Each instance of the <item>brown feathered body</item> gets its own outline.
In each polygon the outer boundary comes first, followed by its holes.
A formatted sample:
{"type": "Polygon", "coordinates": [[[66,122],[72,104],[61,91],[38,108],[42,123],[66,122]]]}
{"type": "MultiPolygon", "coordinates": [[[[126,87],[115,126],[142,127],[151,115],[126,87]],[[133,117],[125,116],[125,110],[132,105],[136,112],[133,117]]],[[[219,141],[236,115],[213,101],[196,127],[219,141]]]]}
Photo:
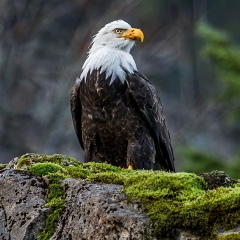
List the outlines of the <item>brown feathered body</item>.
{"type": "Polygon", "coordinates": [[[126,77],[123,83],[118,79],[110,84],[111,77],[106,78],[106,75],[98,70],[95,70],[87,74],[86,80],[78,81],[73,88],[71,95],[71,109],[74,126],[81,146],[84,151],[84,158],[85,162],[93,161],[98,162],[106,162],[116,166],[127,168],[130,164],[135,169],[162,169],[170,171],[174,171],[174,158],[168,129],[165,118],[162,112],[162,108],[157,91],[147,78],[136,71],[132,74],[126,73],[126,77]]]}

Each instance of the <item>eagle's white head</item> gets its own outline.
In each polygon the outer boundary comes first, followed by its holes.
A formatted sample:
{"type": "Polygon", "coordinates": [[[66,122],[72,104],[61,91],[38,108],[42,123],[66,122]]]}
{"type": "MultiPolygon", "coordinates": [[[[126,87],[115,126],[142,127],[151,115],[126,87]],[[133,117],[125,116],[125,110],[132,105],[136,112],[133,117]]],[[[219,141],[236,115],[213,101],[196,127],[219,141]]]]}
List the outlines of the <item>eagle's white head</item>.
{"type": "Polygon", "coordinates": [[[80,81],[86,78],[87,74],[92,72],[94,70],[99,70],[102,74],[104,71],[106,75],[106,79],[111,76],[110,85],[118,77],[123,84],[125,78],[125,71],[132,73],[137,70],[135,62],[130,53],[130,51],[135,44],[135,40],[139,39],[143,42],[144,36],[140,29],[132,28],[129,24],[122,20],[118,20],[107,24],[95,35],[92,41],[91,46],[88,57],[83,66],[83,71],[80,77],[80,81]]]}

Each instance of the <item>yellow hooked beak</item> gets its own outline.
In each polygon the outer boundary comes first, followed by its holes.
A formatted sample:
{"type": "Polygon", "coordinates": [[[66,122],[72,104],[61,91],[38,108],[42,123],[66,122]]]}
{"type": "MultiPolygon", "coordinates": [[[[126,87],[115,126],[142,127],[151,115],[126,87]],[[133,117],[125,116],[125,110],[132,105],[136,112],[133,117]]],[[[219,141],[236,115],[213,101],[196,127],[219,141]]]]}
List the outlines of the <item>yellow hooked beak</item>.
{"type": "Polygon", "coordinates": [[[140,39],[142,43],[144,39],[144,35],[143,32],[139,29],[135,28],[131,28],[125,32],[120,36],[118,37],[122,38],[122,37],[127,39],[134,40],[140,39]]]}

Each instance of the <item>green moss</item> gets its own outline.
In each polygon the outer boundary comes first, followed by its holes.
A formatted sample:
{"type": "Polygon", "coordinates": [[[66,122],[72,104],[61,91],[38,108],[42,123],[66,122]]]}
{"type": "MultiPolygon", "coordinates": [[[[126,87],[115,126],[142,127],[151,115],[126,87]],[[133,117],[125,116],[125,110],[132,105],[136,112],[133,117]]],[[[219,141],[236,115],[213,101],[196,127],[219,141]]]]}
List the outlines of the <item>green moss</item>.
{"type": "Polygon", "coordinates": [[[22,169],[28,170],[31,165],[35,163],[44,163],[49,162],[57,164],[61,166],[76,166],[80,164],[79,162],[72,158],[64,155],[58,154],[49,155],[30,153],[24,154],[26,155],[21,156],[17,165],[17,168],[22,169]]]}
{"type": "Polygon", "coordinates": [[[61,209],[59,208],[55,210],[50,214],[49,215],[46,221],[46,226],[45,228],[38,238],[38,240],[49,240],[52,236],[54,233],[57,226],[57,223],[58,219],[61,209]]]}
{"type": "Polygon", "coordinates": [[[82,165],[78,165],[80,166],[69,166],[65,167],[65,171],[66,169],[67,171],[70,175],[70,177],[78,179],[86,179],[90,174],[91,173],[89,169],[84,169],[82,165]]]}
{"type": "Polygon", "coordinates": [[[159,238],[167,236],[174,236],[176,232],[176,229],[191,229],[198,232],[203,237],[200,239],[217,239],[214,233],[217,226],[223,225],[227,228],[232,228],[236,223],[240,221],[240,189],[237,185],[233,188],[226,188],[220,187],[214,190],[204,190],[206,185],[202,178],[199,177],[194,174],[184,173],[169,173],[157,171],[153,173],[143,171],[143,172],[126,180],[123,187],[124,192],[133,199],[141,201],[151,220],[153,228],[155,229],[154,234],[159,238]]]}
{"type": "Polygon", "coordinates": [[[217,240],[240,240],[240,234],[228,234],[230,235],[218,237],[217,240]]]}
{"type": "Polygon", "coordinates": [[[91,173],[108,172],[121,172],[122,169],[118,167],[116,167],[106,163],[98,163],[94,162],[91,162],[83,164],[83,167],[89,169],[91,173]]]}
{"type": "MultiPolygon", "coordinates": [[[[65,202],[64,199],[64,193],[63,189],[61,185],[61,180],[66,176],[59,172],[55,173],[52,171],[45,176],[49,178],[49,192],[47,198],[47,202],[44,207],[51,207],[52,211],[52,213],[48,215],[48,218],[47,218],[45,227],[43,231],[38,238],[38,240],[48,240],[53,234],[54,233],[57,226],[57,220],[65,202]]],[[[46,169],[47,171],[50,167],[46,165],[46,169]]],[[[52,169],[59,171],[56,167],[52,169]]],[[[35,164],[32,166],[37,165],[37,166],[40,164],[35,164]]],[[[36,173],[39,174],[39,172],[36,173]]]]}
{"type": "Polygon", "coordinates": [[[92,182],[99,182],[107,184],[120,184],[120,185],[124,184],[125,177],[119,174],[112,172],[114,173],[105,172],[101,173],[92,174],[86,179],[92,182]]]}
{"type": "Polygon", "coordinates": [[[170,237],[176,235],[176,229],[180,229],[187,230],[191,229],[199,234],[202,239],[219,239],[215,234],[217,227],[222,226],[226,229],[230,229],[234,228],[236,224],[240,222],[240,185],[234,184],[230,187],[218,187],[212,190],[208,190],[208,185],[203,178],[191,173],[170,173],[162,171],[130,170],[123,169],[104,163],[90,163],[82,164],[73,159],[63,155],[56,154],[51,156],[36,154],[26,154],[19,159],[18,168],[24,169],[39,177],[43,176],[49,180],[49,192],[46,207],[51,207],[53,212],[48,217],[46,227],[41,235],[38,239],[49,239],[55,230],[59,214],[64,204],[63,190],[61,186],[61,180],[65,178],[70,178],[85,179],[94,182],[119,184],[123,185],[123,191],[128,197],[129,201],[134,201],[141,202],[143,211],[148,213],[155,237],[158,238],[170,237]]]}
{"type": "Polygon", "coordinates": [[[48,189],[49,187],[49,192],[47,198],[47,202],[44,207],[50,207],[52,211],[48,216],[45,227],[43,231],[39,236],[38,240],[45,240],[50,239],[54,232],[57,226],[57,220],[65,202],[64,199],[64,193],[63,189],[61,185],[61,180],[65,178],[70,176],[65,168],[71,166],[76,166],[81,164],[73,159],[63,155],[55,154],[51,156],[39,154],[24,154],[20,159],[18,163],[17,167],[25,170],[34,175],[38,177],[44,177],[48,180],[49,184],[48,189]]]}
{"type": "Polygon", "coordinates": [[[7,164],[0,164],[0,170],[6,168],[7,166],[7,164]]]}
{"type": "Polygon", "coordinates": [[[43,177],[41,176],[48,175],[50,173],[62,172],[66,172],[66,170],[60,166],[56,164],[47,162],[45,163],[37,163],[30,166],[29,171],[32,174],[38,177],[43,177]]]}

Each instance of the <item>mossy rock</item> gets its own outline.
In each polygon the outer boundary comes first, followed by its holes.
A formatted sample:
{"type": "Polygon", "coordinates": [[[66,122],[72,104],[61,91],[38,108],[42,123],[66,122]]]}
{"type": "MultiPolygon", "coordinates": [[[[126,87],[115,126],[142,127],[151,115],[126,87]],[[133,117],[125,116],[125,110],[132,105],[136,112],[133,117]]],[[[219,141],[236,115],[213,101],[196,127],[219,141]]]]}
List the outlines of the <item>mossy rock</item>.
{"type": "Polygon", "coordinates": [[[203,173],[198,175],[204,178],[204,179],[207,183],[207,189],[212,190],[217,188],[221,186],[224,187],[232,187],[238,182],[235,180],[230,178],[227,174],[222,171],[213,171],[210,173],[203,173]]]}
{"type": "MultiPolygon", "coordinates": [[[[39,177],[43,177],[49,179],[49,193],[47,206],[51,206],[55,209],[51,218],[56,220],[59,213],[64,204],[63,191],[60,184],[62,178],[69,178],[84,179],[93,182],[112,184],[120,184],[129,201],[141,203],[142,210],[147,213],[150,219],[150,224],[153,230],[153,235],[159,239],[166,237],[170,238],[176,235],[177,230],[191,230],[199,235],[203,239],[224,239],[217,236],[216,232],[219,227],[226,229],[226,230],[234,228],[240,221],[240,185],[225,174],[221,172],[215,172],[205,175],[199,176],[192,173],[171,173],[162,171],[140,170],[131,170],[123,169],[104,163],[88,163],[82,164],[74,159],[63,155],[57,154],[51,156],[39,154],[26,154],[21,157],[17,165],[19,169],[23,169],[39,177]]],[[[54,230],[44,231],[45,236],[54,230]]]]}
{"type": "Polygon", "coordinates": [[[0,164],[0,170],[6,168],[7,166],[7,164],[0,164]]]}
{"type": "Polygon", "coordinates": [[[49,162],[44,162],[46,163],[36,163],[31,166],[30,165],[29,172],[32,174],[38,177],[41,177],[47,175],[51,173],[62,172],[66,172],[66,170],[62,167],[60,165],[49,162]]]}
{"type": "Polygon", "coordinates": [[[240,238],[240,234],[230,234],[228,235],[219,237],[219,238],[216,239],[218,240],[239,240],[240,238]]]}
{"type": "Polygon", "coordinates": [[[45,162],[53,163],[57,164],[61,166],[74,166],[79,165],[79,162],[77,161],[73,158],[60,154],[47,155],[43,154],[28,153],[26,154],[21,156],[18,161],[17,168],[20,169],[28,170],[30,166],[31,166],[36,163],[47,163],[45,162]]]}

